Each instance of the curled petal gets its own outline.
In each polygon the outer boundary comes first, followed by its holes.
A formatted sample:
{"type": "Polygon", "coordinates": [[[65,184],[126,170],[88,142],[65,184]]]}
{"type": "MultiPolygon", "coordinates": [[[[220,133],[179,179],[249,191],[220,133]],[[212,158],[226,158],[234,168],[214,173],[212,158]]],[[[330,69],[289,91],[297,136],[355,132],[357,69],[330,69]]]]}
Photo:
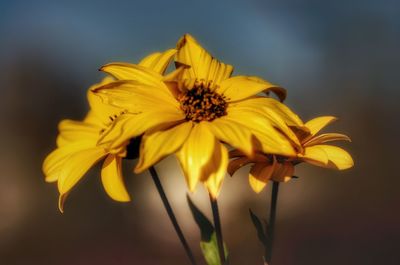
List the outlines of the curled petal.
{"type": "Polygon", "coordinates": [[[140,61],[139,65],[146,67],[162,75],[164,74],[169,65],[177,51],[176,49],[170,49],[160,53],[161,52],[154,53],[144,58],[140,61]]]}
{"type": "Polygon", "coordinates": [[[311,138],[311,139],[304,143],[305,148],[306,147],[309,146],[316,145],[328,142],[335,141],[344,140],[342,141],[347,141],[351,142],[351,139],[346,135],[338,133],[325,133],[327,134],[322,134],[311,138]]]}
{"type": "Polygon", "coordinates": [[[242,167],[252,162],[248,157],[239,157],[239,158],[231,160],[228,165],[228,167],[227,171],[229,175],[233,176],[234,173],[242,167]]]}
{"type": "Polygon", "coordinates": [[[316,134],[322,129],[331,123],[337,120],[337,118],[333,116],[322,116],[313,119],[305,123],[305,125],[310,131],[311,135],[315,135],[316,134]]]}
{"type": "Polygon", "coordinates": [[[148,68],[141,65],[132,64],[120,62],[113,63],[107,64],[101,67],[100,70],[111,75],[118,80],[132,80],[140,82],[143,84],[151,86],[157,86],[162,79],[162,75],[153,70],[148,68]]]}
{"type": "Polygon", "coordinates": [[[101,172],[101,177],[104,189],[111,198],[117,201],[126,202],[130,201],[130,197],[126,189],[123,179],[121,167],[122,165],[122,158],[116,155],[110,154],[106,158],[103,164],[101,172]]]}

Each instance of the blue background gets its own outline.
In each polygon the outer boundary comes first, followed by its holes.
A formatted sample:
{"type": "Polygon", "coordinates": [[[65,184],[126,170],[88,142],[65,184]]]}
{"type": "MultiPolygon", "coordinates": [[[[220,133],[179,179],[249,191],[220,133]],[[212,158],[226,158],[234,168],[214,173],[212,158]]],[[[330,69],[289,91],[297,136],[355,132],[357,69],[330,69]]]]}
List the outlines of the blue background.
{"type": "MultiPolygon", "coordinates": [[[[10,265],[19,264],[185,264],[186,259],[147,174],[136,176],[130,173],[134,162],[126,162],[126,182],[134,201],[128,205],[112,202],[103,192],[96,168],[80,183],[68,199],[64,216],[57,212],[57,186],[44,183],[41,168],[42,159],[54,148],[58,121],[63,118],[82,119],[87,109],[85,94],[86,88],[104,75],[96,70],[102,65],[114,61],[136,62],[148,53],[173,47],[181,34],[191,33],[216,57],[235,66],[235,74],[257,75],[286,88],[289,95],[286,103],[305,120],[320,115],[335,115],[341,119],[330,130],[348,133],[354,142],[342,145],[353,155],[356,165],[351,171],[339,172],[300,165],[296,173],[300,178],[281,186],[273,264],[336,264],[398,264],[400,231],[398,154],[399,142],[400,24],[398,1],[298,1],[0,1],[0,264],[10,265]]],[[[228,179],[224,185],[220,201],[226,241],[231,253],[231,264],[261,264],[262,249],[256,240],[256,234],[247,215],[249,206],[260,215],[266,215],[266,191],[258,195],[251,192],[244,171],[228,179]]],[[[159,168],[164,174],[163,180],[185,231],[200,260],[198,245],[199,235],[185,203],[185,184],[174,160],[170,158],[160,163],[159,168]]],[[[192,195],[205,212],[210,214],[204,190],[192,195]]]]}

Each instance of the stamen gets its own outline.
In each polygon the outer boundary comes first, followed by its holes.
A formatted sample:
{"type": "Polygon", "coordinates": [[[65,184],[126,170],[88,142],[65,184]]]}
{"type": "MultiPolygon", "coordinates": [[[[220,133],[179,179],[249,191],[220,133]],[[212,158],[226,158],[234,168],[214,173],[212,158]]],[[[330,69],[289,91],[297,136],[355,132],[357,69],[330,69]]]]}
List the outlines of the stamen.
{"type": "Polygon", "coordinates": [[[187,120],[190,120],[196,122],[207,121],[211,121],[219,117],[226,115],[226,110],[227,104],[225,100],[225,96],[221,95],[210,90],[209,86],[206,86],[202,83],[196,82],[193,88],[189,90],[178,98],[181,104],[181,108],[184,112],[187,120]]]}

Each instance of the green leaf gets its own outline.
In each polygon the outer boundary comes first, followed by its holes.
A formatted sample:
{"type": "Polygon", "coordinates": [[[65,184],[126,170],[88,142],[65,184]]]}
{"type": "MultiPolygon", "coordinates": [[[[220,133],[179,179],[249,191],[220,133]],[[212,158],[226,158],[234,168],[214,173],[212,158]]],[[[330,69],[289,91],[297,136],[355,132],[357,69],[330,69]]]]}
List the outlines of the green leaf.
{"type": "MultiPolygon", "coordinates": [[[[200,246],[204,257],[208,265],[221,265],[219,255],[217,239],[214,227],[207,217],[203,214],[190,198],[191,197],[187,196],[187,201],[195,221],[200,229],[201,235],[201,239],[200,246]]],[[[228,251],[224,243],[224,251],[226,260],[228,260],[228,251]]]]}
{"type": "MultiPolygon", "coordinates": [[[[208,265],[221,265],[220,260],[218,248],[216,233],[214,232],[211,237],[211,240],[207,242],[203,241],[200,244],[201,249],[204,257],[208,265]]],[[[228,260],[228,251],[226,246],[224,243],[224,247],[225,259],[228,260]]]]}
{"type": "Polygon", "coordinates": [[[249,209],[250,216],[253,223],[257,231],[257,235],[260,242],[266,247],[268,243],[266,234],[265,234],[263,225],[259,218],[249,209]]]}
{"type": "Polygon", "coordinates": [[[207,242],[211,241],[212,234],[214,233],[214,228],[212,224],[208,219],[198,208],[192,201],[188,195],[187,196],[187,201],[195,221],[200,229],[201,235],[201,240],[207,242]]]}

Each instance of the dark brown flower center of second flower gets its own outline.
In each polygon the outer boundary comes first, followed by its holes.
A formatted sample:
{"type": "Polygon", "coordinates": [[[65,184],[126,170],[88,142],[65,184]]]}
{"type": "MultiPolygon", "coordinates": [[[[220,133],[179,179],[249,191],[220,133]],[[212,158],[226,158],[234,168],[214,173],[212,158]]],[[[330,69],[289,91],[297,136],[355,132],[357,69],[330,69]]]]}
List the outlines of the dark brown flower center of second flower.
{"type": "Polygon", "coordinates": [[[186,119],[196,122],[207,121],[211,121],[219,117],[226,115],[227,102],[225,100],[225,96],[219,94],[212,91],[207,87],[200,83],[180,96],[179,99],[181,107],[186,116],[186,119]]]}

